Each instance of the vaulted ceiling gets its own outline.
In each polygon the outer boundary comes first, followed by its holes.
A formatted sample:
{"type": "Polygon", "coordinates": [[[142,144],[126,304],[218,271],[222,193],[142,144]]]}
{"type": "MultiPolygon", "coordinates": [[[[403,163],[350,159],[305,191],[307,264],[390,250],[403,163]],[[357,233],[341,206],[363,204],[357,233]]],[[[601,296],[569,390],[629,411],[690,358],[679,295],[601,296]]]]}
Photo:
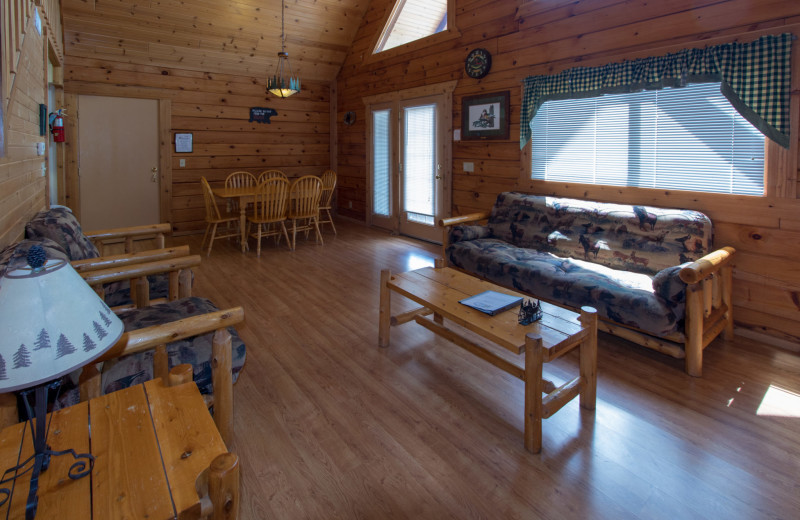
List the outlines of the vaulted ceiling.
{"type": "MultiPolygon", "coordinates": [[[[277,62],[277,53],[280,49],[281,15],[280,0],[62,0],[66,55],[209,72],[262,76],[273,73],[277,62]]],[[[367,8],[369,0],[285,0],[286,50],[294,73],[306,80],[333,81],[346,55],[367,8]]]]}

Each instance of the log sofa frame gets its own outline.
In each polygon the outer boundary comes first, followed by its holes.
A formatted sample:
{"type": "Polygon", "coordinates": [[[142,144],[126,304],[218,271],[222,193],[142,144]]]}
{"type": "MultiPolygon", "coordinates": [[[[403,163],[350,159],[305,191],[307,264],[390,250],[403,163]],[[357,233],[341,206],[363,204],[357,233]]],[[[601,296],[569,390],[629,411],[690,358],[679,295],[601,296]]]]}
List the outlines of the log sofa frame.
{"type": "MultiPolygon", "coordinates": [[[[244,322],[244,311],[241,306],[185,318],[176,321],[124,332],[118,342],[94,363],[84,367],[80,379],[81,402],[101,395],[101,376],[96,363],[153,349],[154,377],[167,382],[169,378],[167,343],[208,333],[213,331],[211,365],[214,397],[205,396],[207,404],[214,407],[214,421],[225,443],[229,445],[233,432],[233,414],[232,339],[227,327],[244,322]]],[[[106,257],[96,265],[82,263],[97,259],[78,261],[78,272],[97,293],[103,299],[103,284],[129,279],[132,288],[137,287],[134,304],[112,308],[116,312],[191,296],[191,268],[200,264],[200,256],[184,254],[189,248],[173,248],[150,253],[106,257]],[[150,301],[147,276],[164,273],[169,275],[169,297],[150,301]],[[154,257],[167,257],[148,262],[137,262],[147,255],[154,257]]],[[[18,415],[15,394],[0,394],[0,425],[5,426],[16,423],[18,415]]]]}
{"type": "MultiPolygon", "coordinates": [[[[154,349],[153,363],[154,377],[166,381],[169,373],[166,343],[213,332],[211,368],[214,391],[213,399],[209,396],[204,396],[209,406],[214,406],[214,420],[223,439],[227,444],[233,436],[232,339],[226,328],[244,321],[243,307],[235,307],[123,333],[121,339],[97,362],[154,349]]],[[[150,262],[136,263],[80,272],[81,276],[103,298],[103,284],[129,279],[134,296],[134,305],[113,307],[115,312],[148,306],[191,296],[191,268],[200,265],[200,255],[189,255],[163,258],[150,262]],[[151,300],[147,276],[165,273],[169,276],[169,294],[167,298],[151,300]]],[[[81,401],[101,395],[100,372],[93,365],[84,368],[81,378],[81,401]]],[[[161,250],[161,255],[168,255],[170,250],[161,250]]],[[[176,248],[175,254],[182,253],[181,248],[176,248]]]]}
{"type": "Polygon", "coordinates": [[[92,241],[97,248],[101,256],[103,256],[105,247],[113,244],[124,243],[124,253],[129,254],[134,252],[135,247],[135,243],[145,240],[154,240],[155,245],[153,249],[161,249],[165,248],[165,237],[171,233],[171,223],[161,223],[159,224],[126,227],[98,230],[90,232],[84,232],[84,235],[92,241]]]}
{"type": "MultiPolygon", "coordinates": [[[[733,339],[732,284],[732,267],[731,260],[736,250],[730,247],[723,247],[683,267],[679,275],[682,281],[686,283],[685,339],[677,332],[664,337],[658,337],[636,328],[620,324],[601,317],[597,329],[680,359],[685,359],[685,370],[690,376],[702,377],[703,350],[719,335],[728,340],[733,339]]],[[[443,229],[442,257],[444,266],[448,266],[446,250],[449,244],[449,231],[451,226],[488,221],[489,211],[442,219],[438,223],[443,229]]],[[[518,292],[518,288],[508,287],[518,292]]],[[[540,295],[530,295],[539,299],[540,295]]]]}

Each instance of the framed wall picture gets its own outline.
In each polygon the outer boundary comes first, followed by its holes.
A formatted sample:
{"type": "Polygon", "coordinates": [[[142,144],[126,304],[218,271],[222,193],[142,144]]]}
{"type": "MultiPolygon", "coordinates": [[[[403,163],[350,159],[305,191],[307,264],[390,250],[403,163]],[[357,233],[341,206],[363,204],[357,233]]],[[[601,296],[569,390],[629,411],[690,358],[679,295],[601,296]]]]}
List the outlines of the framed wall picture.
{"type": "Polygon", "coordinates": [[[175,153],[192,153],[192,133],[175,133],[175,153]]]}
{"type": "Polygon", "coordinates": [[[496,139],[506,141],[509,137],[509,91],[470,96],[465,96],[462,100],[462,128],[461,137],[465,140],[496,139]]]}

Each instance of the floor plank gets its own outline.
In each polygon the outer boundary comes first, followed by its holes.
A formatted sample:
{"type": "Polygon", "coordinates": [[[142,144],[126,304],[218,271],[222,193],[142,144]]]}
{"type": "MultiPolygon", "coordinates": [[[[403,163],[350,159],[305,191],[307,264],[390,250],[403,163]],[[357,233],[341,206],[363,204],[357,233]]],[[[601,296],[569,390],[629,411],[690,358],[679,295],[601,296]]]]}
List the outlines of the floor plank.
{"type": "MultiPolygon", "coordinates": [[[[247,363],[235,388],[235,432],[233,448],[242,459],[242,519],[281,518],[610,518],[676,519],[681,518],[796,518],[800,507],[800,396],[800,356],[742,339],[730,342],[716,341],[705,351],[703,379],[686,376],[682,362],[604,334],[599,337],[597,411],[581,410],[576,399],[543,424],[543,451],[535,456],[523,448],[523,383],[412,323],[392,328],[390,348],[377,348],[378,288],[381,268],[399,272],[432,264],[440,247],[374,230],[344,218],[336,222],[338,236],[326,231],[324,246],[300,240],[294,253],[268,239],[262,245],[262,257],[240,253],[235,242],[218,241],[195,274],[194,294],[210,298],[219,306],[244,305],[247,322],[238,330],[247,345],[247,363]],[[795,395],[788,408],[793,418],[757,414],[771,385],[795,395]]],[[[547,378],[562,382],[577,372],[577,355],[571,354],[544,367],[547,378]]],[[[413,309],[415,304],[395,295],[392,312],[413,309]]],[[[200,236],[174,238],[198,253],[200,236]]]]}

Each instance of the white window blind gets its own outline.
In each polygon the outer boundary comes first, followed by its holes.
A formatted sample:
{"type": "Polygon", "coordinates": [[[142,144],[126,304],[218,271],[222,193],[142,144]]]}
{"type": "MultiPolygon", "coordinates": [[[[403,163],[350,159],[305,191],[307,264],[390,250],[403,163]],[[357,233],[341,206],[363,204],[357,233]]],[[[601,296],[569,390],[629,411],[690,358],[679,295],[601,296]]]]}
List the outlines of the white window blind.
{"type": "Polygon", "coordinates": [[[720,91],[719,83],[704,83],[678,88],[609,95],[583,99],[553,100],[544,103],[532,121],[531,175],[533,179],[567,182],[752,195],[764,195],[764,136],[736,112],[720,91]]]}
{"type": "Polygon", "coordinates": [[[373,111],[373,152],[372,156],[373,162],[373,214],[383,216],[391,216],[390,196],[391,168],[390,162],[391,154],[390,129],[391,109],[373,111]]]}
{"type": "Polygon", "coordinates": [[[448,0],[398,0],[398,4],[393,15],[388,21],[382,38],[374,52],[380,52],[444,31],[447,27],[447,18],[448,0]]]}
{"type": "Polygon", "coordinates": [[[404,207],[409,220],[433,226],[435,211],[434,202],[436,166],[436,157],[435,153],[436,105],[426,105],[404,108],[405,113],[404,182],[404,207]]]}

